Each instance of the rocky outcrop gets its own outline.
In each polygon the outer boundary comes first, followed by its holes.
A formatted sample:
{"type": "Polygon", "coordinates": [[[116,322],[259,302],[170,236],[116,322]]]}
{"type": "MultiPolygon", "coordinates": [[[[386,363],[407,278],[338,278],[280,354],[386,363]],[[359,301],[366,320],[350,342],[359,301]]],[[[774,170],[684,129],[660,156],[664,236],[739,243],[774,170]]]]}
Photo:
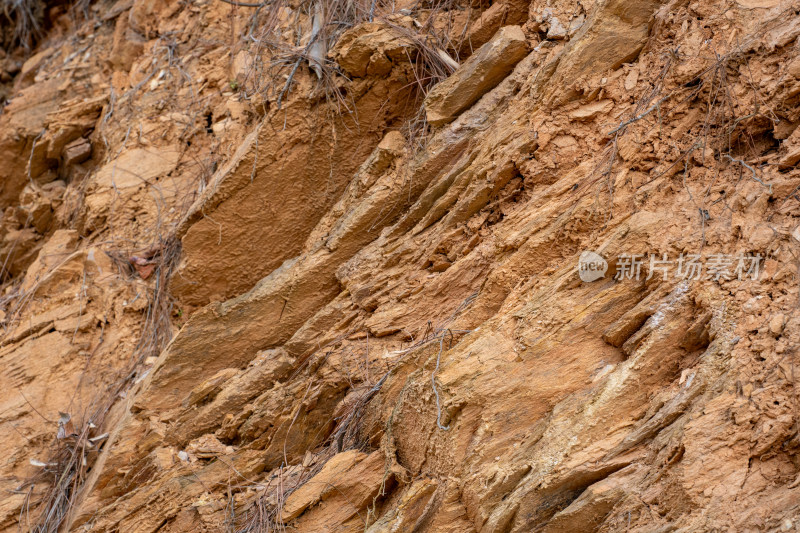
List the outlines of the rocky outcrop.
{"type": "Polygon", "coordinates": [[[433,531],[437,532],[788,531],[798,529],[796,496],[800,477],[794,350],[800,344],[796,258],[800,244],[797,154],[799,6],[762,0],[732,3],[698,1],[496,2],[485,10],[403,5],[364,14],[331,4],[342,27],[325,61],[310,53],[319,15],[279,5],[132,1],[108,9],[90,41],[68,41],[65,50],[88,63],[48,61],[56,46],[31,59],[18,83],[24,87],[0,119],[17,128],[0,145],[26,173],[3,190],[2,360],[10,369],[0,380],[0,449],[9,451],[1,479],[0,529],[122,531],[433,531]],[[63,76],[73,76],[88,93],[67,99],[63,76]],[[110,69],[110,84],[88,83],[101,68],[110,69]],[[36,94],[51,94],[53,103],[37,103],[36,94]]]}

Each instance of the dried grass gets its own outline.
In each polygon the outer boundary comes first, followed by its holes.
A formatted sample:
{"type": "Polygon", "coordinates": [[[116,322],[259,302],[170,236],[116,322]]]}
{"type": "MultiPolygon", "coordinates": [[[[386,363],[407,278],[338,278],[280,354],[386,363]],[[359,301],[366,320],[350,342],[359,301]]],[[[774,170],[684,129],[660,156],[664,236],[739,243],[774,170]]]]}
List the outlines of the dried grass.
{"type": "MultiPolygon", "coordinates": [[[[398,35],[413,43],[413,51],[408,58],[414,66],[414,84],[420,88],[423,96],[427,88],[448,76],[459,64],[452,58],[464,44],[463,39],[453,43],[447,36],[454,17],[446,10],[447,4],[441,3],[430,6],[417,5],[410,15],[424,15],[425,23],[417,23],[414,31],[395,22],[394,4],[374,0],[370,2],[346,0],[308,0],[296,5],[287,0],[246,6],[256,8],[248,25],[249,31],[244,37],[251,59],[242,87],[244,96],[248,98],[257,93],[263,94],[265,100],[274,100],[280,110],[293,85],[298,69],[305,64],[318,78],[318,88],[330,105],[340,113],[352,113],[352,103],[341,91],[341,82],[347,78],[327,55],[343,32],[361,23],[380,21],[394,29],[398,35]],[[434,20],[446,19],[443,31],[434,29],[434,20]]],[[[238,2],[227,2],[236,5],[246,5],[238,2]]],[[[466,24],[461,34],[466,35],[466,24]]]]}
{"type": "MultiPolygon", "coordinates": [[[[142,297],[147,299],[139,340],[128,358],[116,372],[104,378],[106,385],[90,393],[87,407],[65,406],[64,411],[70,411],[70,423],[78,429],[64,437],[59,429],[49,448],[47,461],[33,461],[42,469],[16,489],[26,494],[19,525],[29,531],[54,532],[62,528],[65,520],[103,442],[97,435],[110,409],[129,388],[144,377],[142,361],[161,353],[171,338],[173,330],[171,322],[173,303],[166,287],[180,253],[180,241],[171,236],[172,226],[164,216],[175,217],[180,214],[167,215],[167,204],[160,184],[147,183],[156,204],[156,219],[151,230],[153,240],[145,244],[115,237],[115,229],[111,223],[102,231],[110,237],[101,242],[94,236],[94,245],[104,248],[116,263],[122,278],[136,279],[136,274],[129,260],[136,254],[152,271],[142,297]]],[[[119,97],[114,94],[98,128],[102,140],[108,145],[104,135],[105,126],[116,115],[135,112],[135,99],[143,85],[156,77],[165,78],[164,94],[172,94],[194,81],[183,67],[174,34],[163,34],[154,47],[154,58],[150,71],[143,81],[119,97]]],[[[24,292],[20,290],[21,279],[7,276],[7,263],[12,262],[15,246],[2,259],[4,282],[0,307],[6,315],[3,325],[6,331],[12,330],[36,296],[39,284],[24,292]]],[[[76,196],[68,208],[67,226],[74,227],[80,225],[84,192],[89,179],[83,179],[75,188],[76,196]]],[[[97,369],[91,366],[95,354],[104,343],[104,325],[98,342],[88,359],[73,397],[85,397],[79,392],[85,384],[93,381],[97,369]]],[[[193,119],[180,136],[184,141],[195,133],[202,104],[192,90],[192,100],[188,112],[193,119]]],[[[174,206],[179,211],[187,209],[198,191],[195,186],[174,206]]],[[[205,161],[194,160],[200,171],[199,180],[202,184],[208,176],[210,165],[205,161]]],[[[115,138],[114,143],[123,151],[132,132],[129,127],[123,139],[115,138]]],[[[177,99],[165,96],[163,102],[177,110],[177,99]]],[[[84,9],[87,5],[81,0],[72,7],[84,9]]],[[[57,263],[49,271],[59,269],[63,263],[57,263]]],[[[110,208],[113,215],[116,197],[110,208]]]]}
{"type": "MultiPolygon", "coordinates": [[[[155,266],[153,282],[140,338],[126,366],[106,388],[97,392],[79,420],[75,421],[69,413],[63,413],[47,461],[41,464],[42,470],[16,489],[27,493],[24,516],[20,516],[20,526],[24,524],[28,531],[39,533],[57,533],[62,527],[91,466],[99,453],[107,434],[98,435],[112,406],[132,384],[141,378],[141,363],[148,357],[156,356],[166,347],[172,336],[170,317],[172,312],[172,302],[167,290],[167,283],[179,255],[179,245],[175,239],[171,239],[158,244],[153,253],[152,261],[155,266]],[[30,497],[36,485],[46,485],[47,489],[41,501],[30,502],[30,497]],[[38,509],[31,517],[30,508],[32,503],[38,509]]],[[[104,329],[94,350],[89,356],[78,390],[89,370],[89,364],[94,355],[103,344],[104,329]]],[[[119,260],[121,269],[126,267],[119,260]]]]}
{"type": "Polygon", "coordinates": [[[45,5],[42,0],[0,0],[0,11],[2,15],[0,19],[0,29],[4,46],[9,49],[16,46],[22,46],[28,50],[32,48],[37,40],[43,36],[43,21],[45,5]]]}

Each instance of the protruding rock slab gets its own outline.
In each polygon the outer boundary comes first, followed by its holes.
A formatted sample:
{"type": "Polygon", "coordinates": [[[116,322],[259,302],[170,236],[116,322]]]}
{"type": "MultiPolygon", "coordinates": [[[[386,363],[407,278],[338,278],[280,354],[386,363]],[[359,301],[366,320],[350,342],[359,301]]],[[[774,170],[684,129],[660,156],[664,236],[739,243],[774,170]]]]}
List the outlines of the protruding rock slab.
{"type": "Polygon", "coordinates": [[[332,457],[317,475],[290,495],[286,500],[281,517],[285,523],[292,521],[305,511],[323,501],[328,505],[329,513],[308,512],[303,521],[308,526],[315,525],[302,530],[311,531],[321,531],[326,524],[342,524],[369,504],[377,494],[384,479],[385,461],[381,453],[366,454],[356,450],[349,450],[332,457]]]}
{"type": "Polygon", "coordinates": [[[427,119],[432,125],[440,125],[448,123],[473,104],[484,94],[499,84],[528,53],[528,46],[521,27],[517,26],[507,26],[500,29],[490,41],[484,45],[447,79],[432,89],[425,100],[427,119]]]}

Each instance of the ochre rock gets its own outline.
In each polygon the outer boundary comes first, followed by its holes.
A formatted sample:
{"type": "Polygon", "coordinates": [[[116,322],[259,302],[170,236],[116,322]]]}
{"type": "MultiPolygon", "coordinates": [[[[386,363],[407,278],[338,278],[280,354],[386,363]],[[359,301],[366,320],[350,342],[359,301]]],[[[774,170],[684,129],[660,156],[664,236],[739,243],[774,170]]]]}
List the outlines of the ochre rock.
{"type": "Polygon", "coordinates": [[[0,53],[0,95],[9,95],[0,118],[0,485],[0,531],[189,532],[236,531],[482,533],[661,531],[796,531],[800,469],[797,372],[800,320],[797,259],[800,240],[800,92],[797,6],[771,0],[616,0],[474,4],[326,3],[325,64],[310,65],[315,11],[279,3],[120,0],[112,5],[88,1],[88,18],[51,4],[29,49],[13,40],[0,53]],[[597,276],[582,276],[581,257],[597,266],[597,276]]]}
{"type": "Polygon", "coordinates": [[[424,105],[428,122],[435,126],[445,124],[453,120],[506,77],[518,62],[524,58],[528,51],[527,41],[524,34],[519,26],[507,26],[500,29],[490,41],[482,46],[449,77],[431,90],[426,97],[424,105]]]}

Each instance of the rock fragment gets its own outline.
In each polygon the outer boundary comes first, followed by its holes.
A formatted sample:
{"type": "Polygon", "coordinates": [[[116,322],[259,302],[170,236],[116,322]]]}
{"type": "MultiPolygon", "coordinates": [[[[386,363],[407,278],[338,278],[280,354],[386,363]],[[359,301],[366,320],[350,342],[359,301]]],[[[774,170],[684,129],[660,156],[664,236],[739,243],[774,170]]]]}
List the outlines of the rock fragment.
{"type": "Polygon", "coordinates": [[[491,40],[480,48],[447,79],[432,89],[425,100],[425,106],[428,122],[436,127],[450,122],[503,80],[513,69],[516,64],[524,58],[528,51],[528,46],[524,35],[520,26],[507,26],[500,29],[491,40]]]}
{"type": "Polygon", "coordinates": [[[605,114],[611,111],[613,107],[613,101],[609,99],[605,99],[596,101],[579,107],[569,113],[570,118],[574,120],[588,120],[593,118],[599,114],[605,114]]]}
{"type": "Polygon", "coordinates": [[[633,68],[627,75],[624,81],[624,87],[626,91],[633,91],[636,87],[638,80],[639,76],[639,72],[638,68],[633,68]]]}
{"type": "Polygon", "coordinates": [[[564,39],[567,37],[567,30],[557,17],[552,16],[549,20],[550,26],[547,33],[547,39],[557,40],[564,39]]]}
{"type": "Polygon", "coordinates": [[[400,35],[397,30],[384,23],[375,22],[360,25],[344,33],[330,54],[343,70],[353,77],[378,76],[384,76],[391,71],[393,63],[408,61],[409,54],[407,50],[413,47],[412,43],[400,35]]]}
{"type": "Polygon", "coordinates": [[[770,319],[769,326],[770,331],[774,337],[779,337],[783,333],[784,327],[786,321],[784,313],[778,313],[770,319]]]}
{"type": "Polygon", "coordinates": [[[86,138],[81,138],[67,145],[64,149],[62,157],[63,165],[67,167],[84,162],[90,158],[92,153],[92,147],[90,142],[86,138]]]}

